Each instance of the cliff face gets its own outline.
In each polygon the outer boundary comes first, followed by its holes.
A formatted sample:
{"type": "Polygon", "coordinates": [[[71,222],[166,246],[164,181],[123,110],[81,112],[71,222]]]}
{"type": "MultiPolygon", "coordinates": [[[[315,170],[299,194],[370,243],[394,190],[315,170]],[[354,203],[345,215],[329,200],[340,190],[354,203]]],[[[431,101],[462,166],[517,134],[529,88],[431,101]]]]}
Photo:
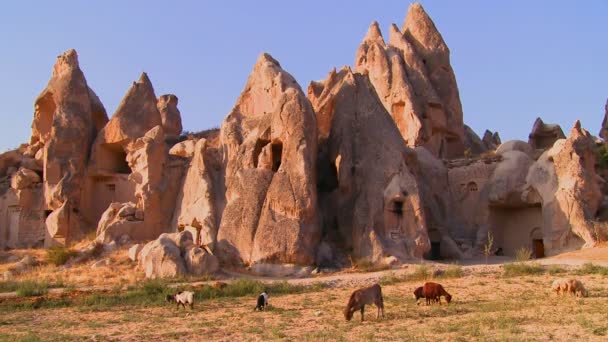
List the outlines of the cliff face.
{"type": "Polygon", "coordinates": [[[30,143],[0,155],[0,247],[65,244],[96,230],[98,242],[122,241],[125,234],[134,240],[153,240],[139,261],[153,277],[216,269],[218,260],[225,266],[252,266],[251,269],[286,274],[306,265],[345,266],[361,261],[390,265],[411,259],[447,257],[466,258],[479,255],[489,233],[495,234],[497,244],[508,254],[523,246],[551,254],[567,249],[594,246],[600,237],[594,221],[598,212],[607,211],[598,180],[594,140],[577,122],[567,139],[559,127],[536,120],[528,141],[511,141],[501,144],[499,134],[486,131],[482,139],[465,124],[449,49],[429,16],[419,4],[412,4],[401,29],[393,24],[386,42],[376,22],[371,25],[358,50],[353,71],[348,67],[331,71],[324,81],[310,83],[306,94],[291,75],[269,54],[260,55],[236,104],[218,129],[181,136],[181,116],[176,95],[157,96],[147,73],[133,83],[109,121],[101,101],[87,84],[73,49],[58,57],[49,84],[36,100],[30,143]],[[176,235],[162,234],[185,231],[176,235]]]}

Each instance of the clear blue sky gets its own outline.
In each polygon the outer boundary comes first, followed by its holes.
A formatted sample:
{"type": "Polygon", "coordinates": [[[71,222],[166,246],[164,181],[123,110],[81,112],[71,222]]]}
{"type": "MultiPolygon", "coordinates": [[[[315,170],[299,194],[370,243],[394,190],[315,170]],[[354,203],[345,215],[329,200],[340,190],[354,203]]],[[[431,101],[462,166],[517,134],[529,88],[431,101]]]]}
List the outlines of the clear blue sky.
{"type": "MultiPolygon", "coordinates": [[[[218,126],[232,107],[244,85],[258,55],[265,51],[272,55],[306,88],[310,80],[324,79],[330,68],[353,64],[357,48],[371,21],[377,20],[387,38],[389,25],[394,21],[400,28],[410,1],[393,0],[371,1],[233,1],[214,1],[11,1],[4,4],[0,14],[3,51],[0,55],[0,116],[0,152],[28,141],[33,113],[33,101],[49,80],[56,55],[70,48],[76,48],[89,85],[95,90],[111,116],[131,83],[145,70],[149,75],[158,94],[173,93],[178,96],[184,129],[192,131],[218,126]]],[[[466,122],[480,135],[486,128],[499,131],[503,140],[518,138],[526,140],[534,119],[539,115],[547,122],[558,122],[567,133],[577,117],[594,136],[598,133],[608,92],[608,0],[566,1],[426,1],[421,2],[436,24],[451,50],[452,65],[456,73],[466,122]]]]}

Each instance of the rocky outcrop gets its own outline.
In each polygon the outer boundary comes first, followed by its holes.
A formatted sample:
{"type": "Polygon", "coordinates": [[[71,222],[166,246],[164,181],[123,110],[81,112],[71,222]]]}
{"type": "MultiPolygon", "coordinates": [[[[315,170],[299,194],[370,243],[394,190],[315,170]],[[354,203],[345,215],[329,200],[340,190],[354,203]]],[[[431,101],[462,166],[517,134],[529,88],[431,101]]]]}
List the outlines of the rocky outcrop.
{"type": "Polygon", "coordinates": [[[167,138],[178,138],[182,131],[181,113],[177,107],[178,103],[178,97],[172,94],[166,94],[168,95],[163,95],[158,98],[157,107],[161,117],[162,125],[164,131],[167,138]]]}
{"type": "Polygon", "coordinates": [[[574,248],[582,246],[591,247],[595,245],[598,239],[594,229],[593,220],[602,200],[598,176],[595,170],[596,156],[594,150],[594,143],[590,134],[580,126],[578,120],[572,129],[568,138],[558,140],[554,143],[553,147],[544,153],[530,170],[527,177],[528,192],[536,193],[542,199],[543,213],[543,232],[545,243],[551,249],[555,251],[574,248]]]}
{"type": "Polygon", "coordinates": [[[11,182],[11,188],[17,190],[21,190],[29,187],[33,185],[41,182],[40,176],[35,172],[31,170],[21,167],[16,173],[12,175],[11,182]]]}
{"type": "Polygon", "coordinates": [[[487,150],[496,150],[497,147],[501,144],[501,140],[499,135],[497,131],[493,133],[491,131],[487,130],[486,130],[482,139],[482,141],[487,150]]]}
{"type": "Polygon", "coordinates": [[[162,234],[155,240],[145,245],[138,254],[138,264],[144,271],[147,278],[168,277],[174,277],[187,274],[198,275],[212,274],[219,269],[219,263],[216,257],[204,249],[195,246],[190,232],[183,232],[171,234],[162,234]]]}
{"type": "Polygon", "coordinates": [[[218,234],[217,255],[228,263],[242,263],[249,264],[262,262],[312,264],[315,258],[315,251],[320,235],[317,213],[316,171],[317,134],[316,119],[310,103],[293,77],[283,70],[278,62],[269,55],[263,54],[259,58],[242,93],[232,111],[225,119],[221,129],[221,141],[226,169],[225,173],[226,203],[218,234]]]}
{"type": "Polygon", "coordinates": [[[196,233],[194,236],[196,241],[200,244],[205,245],[214,250],[220,218],[218,215],[218,210],[215,194],[219,194],[222,190],[218,185],[214,185],[212,165],[209,154],[207,152],[208,144],[206,139],[199,139],[194,148],[194,154],[187,171],[177,198],[174,216],[173,226],[181,227],[186,229],[191,227],[196,233]]]}
{"type": "Polygon", "coordinates": [[[605,107],[605,113],[600,132],[599,131],[599,136],[606,141],[608,140],[608,99],[607,99],[605,107]]]}
{"type": "Polygon", "coordinates": [[[484,142],[480,138],[474,131],[470,126],[464,125],[464,140],[465,156],[478,155],[482,154],[488,150],[484,142]]]}
{"type": "Polygon", "coordinates": [[[138,81],[133,83],[122,100],[113,116],[99,133],[92,148],[90,165],[91,173],[95,174],[104,173],[129,173],[125,159],[127,145],[144,136],[148,131],[157,126],[162,126],[162,119],[157,107],[157,99],[152,85],[146,73],[142,73],[138,81]]]}
{"type": "Polygon", "coordinates": [[[566,138],[560,126],[556,124],[545,124],[541,118],[537,118],[533,125],[531,132],[529,135],[529,139],[528,144],[534,149],[541,149],[545,150],[551,148],[555,142],[559,139],[564,139],[566,138]]]}
{"type": "Polygon", "coordinates": [[[391,115],[403,138],[409,146],[426,146],[434,155],[444,158],[464,155],[464,132],[462,108],[460,101],[455,77],[449,61],[449,50],[435,26],[420,4],[411,4],[401,31],[395,24],[391,26],[388,44],[384,41],[377,23],[373,22],[357,52],[355,63],[355,72],[367,74],[387,112],[391,115]]]}
{"type": "Polygon", "coordinates": [[[394,257],[401,261],[413,258],[420,258],[430,248],[423,208],[415,174],[416,157],[413,151],[407,147],[393,121],[378,98],[372,85],[366,75],[355,74],[346,68],[338,72],[332,71],[324,82],[312,82],[308,89],[308,95],[318,115],[320,148],[319,159],[319,189],[322,203],[332,203],[323,213],[324,235],[339,243],[346,250],[352,249],[353,259],[364,259],[376,263],[383,263],[386,257],[394,257]],[[331,123],[327,127],[323,123],[331,123]]]}
{"type": "Polygon", "coordinates": [[[57,221],[67,226],[53,229],[55,234],[48,233],[47,245],[66,242],[82,233],[80,229],[82,219],[79,214],[82,184],[90,147],[95,137],[97,126],[107,119],[103,106],[95,94],[88,86],[83,73],[79,67],[76,51],[69,50],[58,57],[49,83],[36,100],[30,145],[37,145],[37,150],[42,150],[44,191],[46,206],[49,210],[63,210],[71,212],[63,220],[57,221]]]}

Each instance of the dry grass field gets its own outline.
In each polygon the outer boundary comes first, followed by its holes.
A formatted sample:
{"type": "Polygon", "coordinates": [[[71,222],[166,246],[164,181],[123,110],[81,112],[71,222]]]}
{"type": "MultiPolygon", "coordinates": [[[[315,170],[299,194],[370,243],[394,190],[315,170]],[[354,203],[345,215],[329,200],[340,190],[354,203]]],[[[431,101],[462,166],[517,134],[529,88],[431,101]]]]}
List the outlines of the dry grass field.
{"type": "Polygon", "coordinates": [[[436,341],[570,341],[574,340],[605,341],[608,337],[608,268],[584,266],[543,266],[533,263],[474,267],[449,266],[442,277],[436,279],[455,297],[450,305],[417,306],[412,296],[413,289],[430,277],[434,266],[412,264],[404,271],[384,271],[379,281],[383,286],[386,317],[377,321],[375,307],[366,307],[365,322],[361,323],[358,312],[350,322],[345,321],[342,311],[351,292],[358,287],[374,281],[351,273],[340,275],[345,281],[326,284],[321,277],[315,285],[306,285],[301,281],[262,284],[256,280],[240,280],[219,291],[205,285],[194,288],[186,283],[182,287],[196,290],[197,300],[194,309],[183,310],[163,301],[164,294],[175,291],[162,282],[141,281],[139,286],[102,292],[84,293],[69,289],[62,294],[45,294],[38,296],[26,293],[20,297],[3,299],[0,303],[0,341],[164,341],[179,340],[202,341],[260,341],[264,340],[345,341],[397,340],[436,341]],[[590,293],[588,298],[558,297],[549,290],[553,278],[573,276],[583,281],[590,293]],[[256,294],[264,287],[268,288],[270,307],[266,312],[253,312],[256,294]]]}

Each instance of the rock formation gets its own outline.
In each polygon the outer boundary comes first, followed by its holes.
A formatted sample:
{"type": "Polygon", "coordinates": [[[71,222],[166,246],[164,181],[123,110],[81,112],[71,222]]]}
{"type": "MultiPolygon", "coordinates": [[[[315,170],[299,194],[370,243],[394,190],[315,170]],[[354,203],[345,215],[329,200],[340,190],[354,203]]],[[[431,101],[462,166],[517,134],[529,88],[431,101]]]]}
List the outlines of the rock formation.
{"type": "Polygon", "coordinates": [[[339,72],[332,71],[324,82],[312,82],[308,89],[308,95],[317,113],[319,123],[320,169],[319,179],[322,204],[332,204],[323,210],[324,233],[329,238],[334,237],[334,243],[343,244],[343,248],[353,250],[354,259],[366,259],[374,263],[381,263],[387,258],[393,257],[401,261],[413,258],[420,258],[429,248],[425,218],[414,169],[412,167],[416,160],[415,153],[407,147],[393,121],[378,98],[367,76],[353,73],[346,67],[339,72]]]}
{"type": "Polygon", "coordinates": [[[605,107],[605,113],[600,132],[599,131],[599,136],[606,141],[607,139],[608,141],[608,99],[607,99],[605,107]]]}
{"type": "Polygon", "coordinates": [[[560,126],[556,124],[546,124],[540,117],[535,120],[533,125],[531,133],[529,135],[529,143],[533,149],[541,149],[545,150],[551,148],[555,142],[559,139],[564,139],[565,136],[560,126]]]}
{"type": "Polygon", "coordinates": [[[393,24],[390,29],[388,45],[384,40],[377,23],[373,22],[358,50],[355,62],[355,72],[367,74],[385,108],[389,112],[408,146],[426,146],[434,155],[444,158],[462,156],[464,152],[464,138],[463,115],[455,77],[449,61],[449,49],[430,18],[420,4],[412,4],[409,9],[401,31],[393,24]]]}
{"type": "MultiPolygon", "coordinates": [[[[506,256],[514,256],[519,248],[529,248],[537,258],[571,249],[594,246],[603,237],[598,220],[608,219],[608,198],[602,195],[608,188],[597,173],[595,140],[577,122],[566,139],[559,126],[536,121],[528,142],[514,140],[501,144],[499,134],[486,131],[482,139],[465,124],[449,51],[438,30],[419,4],[412,4],[402,29],[392,24],[387,42],[382,36],[377,23],[372,23],[357,52],[354,71],[347,67],[331,71],[324,81],[310,83],[306,96],[294,79],[269,55],[261,54],[238,100],[220,128],[182,135],[181,118],[176,95],[157,96],[145,72],[129,89],[110,121],[100,100],[85,82],[75,50],[60,55],[48,85],[36,100],[31,139],[14,150],[0,154],[0,248],[16,248],[69,243],[97,229],[97,241],[113,246],[129,241],[140,242],[128,252],[149,277],[210,274],[222,267],[247,266],[250,271],[266,275],[306,276],[315,267],[346,267],[363,262],[391,266],[412,259],[467,258],[479,256],[490,234],[506,256]]],[[[601,136],[608,137],[605,118],[601,136]]]]}
{"type": "Polygon", "coordinates": [[[163,95],[158,98],[157,107],[159,112],[161,116],[162,125],[164,133],[167,138],[178,138],[182,131],[181,115],[179,109],[177,108],[178,102],[178,97],[172,94],[166,94],[168,95],[163,95]]]}
{"type": "Polygon", "coordinates": [[[310,103],[295,80],[270,55],[261,54],[242,93],[232,111],[225,119],[221,129],[221,141],[225,163],[226,204],[218,232],[216,253],[224,262],[249,264],[262,262],[312,264],[315,259],[315,251],[320,235],[317,213],[317,199],[315,170],[317,148],[316,143],[317,130],[315,116],[310,103]]]}

